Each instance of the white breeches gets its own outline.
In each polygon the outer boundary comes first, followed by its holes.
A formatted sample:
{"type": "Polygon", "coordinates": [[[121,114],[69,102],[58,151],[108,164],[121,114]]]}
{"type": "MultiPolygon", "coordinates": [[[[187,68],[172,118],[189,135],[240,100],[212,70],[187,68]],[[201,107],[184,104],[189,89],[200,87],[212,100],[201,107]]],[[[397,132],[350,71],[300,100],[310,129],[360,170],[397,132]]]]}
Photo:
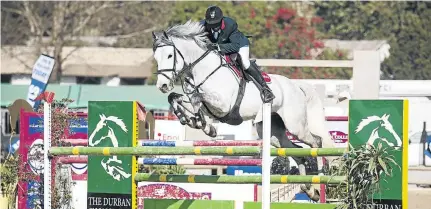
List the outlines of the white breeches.
{"type": "Polygon", "coordinates": [[[238,53],[240,54],[242,61],[242,63],[245,69],[248,69],[250,67],[249,50],[249,46],[245,46],[240,48],[238,53]]]}

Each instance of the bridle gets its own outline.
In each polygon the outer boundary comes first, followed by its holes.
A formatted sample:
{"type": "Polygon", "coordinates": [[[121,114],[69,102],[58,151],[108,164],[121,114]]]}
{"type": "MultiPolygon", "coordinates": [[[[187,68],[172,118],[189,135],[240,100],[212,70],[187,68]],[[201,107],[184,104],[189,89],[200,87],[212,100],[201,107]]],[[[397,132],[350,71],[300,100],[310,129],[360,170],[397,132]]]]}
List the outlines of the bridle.
{"type": "Polygon", "coordinates": [[[183,55],[182,54],[177,48],[174,44],[165,44],[163,45],[154,46],[153,49],[153,53],[158,48],[169,46],[171,46],[174,48],[173,63],[173,67],[169,69],[161,69],[154,73],[154,74],[158,75],[160,74],[167,78],[169,81],[171,86],[172,85],[173,85],[177,78],[181,76],[183,73],[189,69],[190,69],[185,60],[183,55]],[[176,71],[177,57],[177,53],[180,55],[183,61],[183,68],[178,72],[176,71]],[[167,76],[165,72],[172,72],[172,77],[167,76]]]}
{"type": "MultiPolygon", "coordinates": [[[[169,68],[165,69],[161,69],[154,73],[154,74],[158,75],[160,74],[167,78],[169,81],[169,85],[173,86],[175,82],[177,79],[182,77],[182,75],[191,72],[195,65],[205,58],[212,50],[208,50],[196,60],[193,62],[189,64],[185,61],[184,57],[172,41],[171,42],[172,44],[165,43],[162,45],[153,45],[153,53],[158,48],[169,46],[172,46],[174,49],[174,54],[173,56],[174,60],[173,67],[169,69],[169,68]],[[177,52],[179,55],[183,60],[183,65],[182,69],[178,71],[176,70],[177,58],[177,52]],[[172,72],[172,77],[167,76],[165,72],[172,72]]],[[[192,84],[189,79],[185,79],[185,83],[186,83],[192,86],[193,90],[194,91],[187,92],[184,87],[184,85],[182,86],[183,90],[184,93],[188,94],[192,94],[196,92],[201,85],[219,69],[223,66],[227,66],[229,64],[223,64],[223,56],[219,56],[220,58],[220,65],[205,78],[200,84],[196,85],[192,84]]],[[[167,37],[166,33],[164,35],[167,37]]]]}

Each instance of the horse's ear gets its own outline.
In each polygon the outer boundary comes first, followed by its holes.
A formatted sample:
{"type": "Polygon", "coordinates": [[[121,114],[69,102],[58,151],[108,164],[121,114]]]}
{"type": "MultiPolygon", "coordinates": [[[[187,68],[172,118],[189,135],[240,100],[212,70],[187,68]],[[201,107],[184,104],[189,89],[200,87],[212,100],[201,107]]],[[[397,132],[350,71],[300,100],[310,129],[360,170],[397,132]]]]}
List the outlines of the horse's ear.
{"type": "Polygon", "coordinates": [[[154,32],[155,31],[152,31],[152,35],[153,39],[157,39],[157,37],[154,32]]]}
{"type": "Polygon", "coordinates": [[[165,31],[163,31],[163,35],[168,39],[168,36],[165,31]]]}

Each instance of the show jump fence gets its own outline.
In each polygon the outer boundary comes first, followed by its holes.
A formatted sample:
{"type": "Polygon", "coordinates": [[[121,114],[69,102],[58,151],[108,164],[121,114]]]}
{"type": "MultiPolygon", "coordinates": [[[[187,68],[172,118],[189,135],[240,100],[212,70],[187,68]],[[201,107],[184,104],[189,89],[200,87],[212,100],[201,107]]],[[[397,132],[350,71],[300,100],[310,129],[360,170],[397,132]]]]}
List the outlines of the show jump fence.
{"type": "MultiPolygon", "coordinates": [[[[44,154],[45,159],[44,192],[45,208],[50,208],[51,170],[48,155],[56,156],[75,155],[87,155],[88,171],[87,208],[105,208],[114,207],[113,203],[121,204],[122,208],[138,208],[137,193],[137,182],[143,181],[160,182],[216,183],[255,184],[266,183],[268,187],[270,183],[285,184],[297,183],[328,184],[338,184],[344,182],[345,176],[324,176],[266,175],[264,170],[262,176],[212,176],[190,175],[156,175],[144,173],[138,173],[138,156],[145,155],[192,155],[263,156],[262,166],[270,167],[269,156],[342,156],[346,150],[338,148],[325,149],[321,148],[303,148],[299,149],[279,148],[271,148],[264,142],[269,140],[269,127],[264,128],[263,148],[246,146],[242,147],[221,146],[207,147],[203,146],[193,147],[138,147],[138,130],[137,103],[133,101],[90,101],[88,107],[88,147],[50,147],[50,104],[45,103],[44,126],[45,147],[49,148],[44,154]]],[[[401,166],[400,170],[394,169],[394,177],[381,181],[382,193],[373,195],[381,204],[407,207],[407,146],[408,102],[401,100],[351,100],[349,106],[349,144],[356,148],[368,143],[376,143],[381,139],[369,140],[374,130],[378,130],[381,137],[401,147],[393,152],[396,162],[401,166]]],[[[193,200],[188,201],[154,200],[144,200],[144,207],[189,209],[214,207],[233,208],[239,208],[231,203],[209,200],[193,200]]],[[[269,189],[263,188],[263,194],[262,203],[245,203],[240,207],[249,209],[254,208],[269,208],[270,203],[265,201],[270,195],[269,189]]],[[[286,208],[293,206],[288,203],[272,203],[271,208],[286,208]]],[[[320,204],[320,208],[330,208],[335,206],[328,204],[320,204]]],[[[265,117],[264,123],[270,119],[265,117]]],[[[306,206],[312,208],[315,206],[306,206]]]]}

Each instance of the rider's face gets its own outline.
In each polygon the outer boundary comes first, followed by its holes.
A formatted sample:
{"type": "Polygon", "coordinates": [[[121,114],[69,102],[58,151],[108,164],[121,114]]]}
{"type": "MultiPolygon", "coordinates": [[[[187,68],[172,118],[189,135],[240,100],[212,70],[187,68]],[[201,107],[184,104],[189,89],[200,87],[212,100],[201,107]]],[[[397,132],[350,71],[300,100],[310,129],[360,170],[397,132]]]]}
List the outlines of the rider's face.
{"type": "Polygon", "coordinates": [[[213,28],[214,31],[217,32],[220,30],[220,26],[213,28]]]}
{"type": "Polygon", "coordinates": [[[211,27],[212,31],[217,32],[219,32],[221,28],[221,24],[222,26],[221,22],[219,23],[208,25],[210,29],[211,27]]]}

